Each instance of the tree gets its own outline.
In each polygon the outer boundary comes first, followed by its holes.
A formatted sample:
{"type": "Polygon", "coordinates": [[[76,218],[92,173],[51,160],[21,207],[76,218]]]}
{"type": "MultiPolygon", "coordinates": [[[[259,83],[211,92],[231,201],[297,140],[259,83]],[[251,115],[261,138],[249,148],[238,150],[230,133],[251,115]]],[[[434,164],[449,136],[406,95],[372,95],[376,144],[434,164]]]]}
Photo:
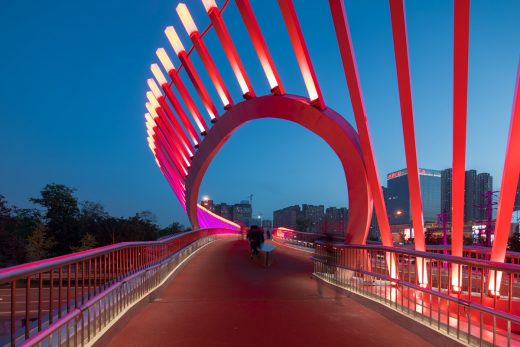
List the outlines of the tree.
{"type": "Polygon", "coordinates": [[[28,260],[33,261],[43,259],[49,257],[50,251],[54,246],[56,242],[52,238],[47,235],[45,227],[43,224],[38,224],[30,235],[27,240],[27,256],[28,260]]]}
{"type": "Polygon", "coordinates": [[[186,227],[183,225],[177,222],[173,222],[173,223],[166,227],[158,231],[158,235],[159,237],[163,237],[174,234],[179,233],[186,231],[186,227]]]}
{"type": "Polygon", "coordinates": [[[97,244],[97,242],[95,238],[92,234],[87,232],[83,236],[81,240],[81,245],[78,247],[71,247],[72,252],[78,252],[94,248],[97,244]]]}
{"type": "Polygon", "coordinates": [[[64,185],[52,183],[47,185],[42,189],[38,198],[31,198],[30,201],[45,208],[45,217],[49,234],[58,241],[54,250],[59,254],[63,254],[68,252],[71,245],[79,243],[80,237],[80,233],[78,229],[78,222],[79,212],[78,203],[76,198],[73,194],[75,190],[64,185]]]}

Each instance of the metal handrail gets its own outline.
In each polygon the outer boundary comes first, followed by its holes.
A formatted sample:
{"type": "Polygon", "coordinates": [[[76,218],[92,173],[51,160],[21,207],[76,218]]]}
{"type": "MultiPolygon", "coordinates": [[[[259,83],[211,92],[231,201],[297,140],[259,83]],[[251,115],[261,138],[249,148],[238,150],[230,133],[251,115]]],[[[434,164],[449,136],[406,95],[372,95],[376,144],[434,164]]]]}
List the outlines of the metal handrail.
{"type": "MultiPolygon", "coordinates": [[[[373,245],[359,245],[338,243],[334,243],[334,247],[339,248],[346,248],[378,250],[397,253],[407,255],[413,255],[420,258],[427,258],[444,261],[476,267],[481,267],[499,271],[505,271],[509,272],[520,273],[520,265],[490,261],[486,260],[454,256],[430,252],[424,252],[393,247],[373,245]]],[[[316,241],[317,244],[326,245],[327,241],[316,241]]]]}
{"type": "Polygon", "coordinates": [[[211,230],[214,228],[205,228],[176,234],[170,237],[156,241],[146,241],[122,242],[114,244],[83,251],[45,259],[0,269],[0,284],[11,281],[15,279],[33,275],[42,272],[48,271],[58,267],[62,267],[74,263],[78,261],[85,260],[114,251],[130,247],[139,246],[162,245],[186,235],[206,230],[211,230]]]}

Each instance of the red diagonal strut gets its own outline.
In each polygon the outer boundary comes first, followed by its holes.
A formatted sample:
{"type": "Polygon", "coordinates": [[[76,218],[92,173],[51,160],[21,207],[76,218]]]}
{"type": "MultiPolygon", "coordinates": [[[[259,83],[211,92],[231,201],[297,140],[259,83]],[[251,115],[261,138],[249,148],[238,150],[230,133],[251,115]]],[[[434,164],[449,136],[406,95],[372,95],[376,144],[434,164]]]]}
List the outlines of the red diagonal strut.
{"type": "Polygon", "coordinates": [[[410,72],[408,56],[406,25],[403,0],[390,0],[390,5],[393,37],[400,101],[407,170],[412,220],[415,237],[415,246],[416,250],[425,251],[422,205],[416,147],[411,86],[410,72]]]}
{"type": "Polygon", "coordinates": [[[286,94],[279,75],[265,41],[251,6],[249,0],[235,0],[236,4],[253,44],[269,83],[272,92],[276,94],[286,94]]]}
{"type": "MultiPolygon", "coordinates": [[[[372,144],[366,111],[359,78],[356,60],[348,23],[348,19],[343,0],[329,0],[329,4],[335,28],[336,35],[347,83],[360,140],[360,144],[364,159],[370,188],[373,195],[374,205],[383,245],[389,247],[393,247],[393,241],[387,214],[386,206],[377,169],[375,156],[372,144]]],[[[394,262],[392,277],[396,275],[396,268],[394,262]]]]}
{"type": "MultiPolygon", "coordinates": [[[[463,256],[464,203],[465,177],[466,140],[467,99],[468,71],[469,31],[470,0],[458,0],[454,2],[454,64],[453,69],[454,73],[453,104],[453,136],[452,193],[452,255],[457,256],[463,256]]],[[[459,266],[452,267],[452,277],[451,281],[454,291],[457,292],[460,290],[459,266]]]]}
{"type": "Polygon", "coordinates": [[[315,72],[310,57],[305,41],[298,19],[292,0],[278,0],[279,6],[281,10],[283,18],[285,22],[296,57],[311,101],[314,105],[321,109],[325,109],[325,104],[323,98],[315,72]]]}
{"type": "MultiPolygon", "coordinates": [[[[498,205],[494,238],[491,254],[491,261],[504,262],[510,229],[512,216],[516,194],[519,182],[520,168],[520,59],[517,67],[516,88],[513,103],[509,133],[506,150],[502,180],[498,205]]],[[[490,294],[495,295],[499,294],[502,273],[500,271],[495,275],[494,271],[490,271],[489,278],[489,286],[490,294]]]]}

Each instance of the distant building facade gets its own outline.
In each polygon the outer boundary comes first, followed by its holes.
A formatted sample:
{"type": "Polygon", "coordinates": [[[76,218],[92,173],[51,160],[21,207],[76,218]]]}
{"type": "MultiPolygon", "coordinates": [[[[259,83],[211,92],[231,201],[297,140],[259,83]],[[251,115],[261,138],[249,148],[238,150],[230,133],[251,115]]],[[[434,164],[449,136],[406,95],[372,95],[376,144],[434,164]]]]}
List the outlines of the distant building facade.
{"type": "MultiPolygon", "coordinates": [[[[390,224],[394,225],[401,224],[411,224],[411,213],[408,184],[407,169],[397,171],[387,174],[387,192],[388,196],[387,201],[387,210],[389,217],[390,224]]],[[[421,168],[419,174],[423,212],[423,216],[424,222],[436,221],[441,209],[441,171],[421,168]]]]}
{"type": "Polygon", "coordinates": [[[477,208],[476,219],[483,220],[487,219],[488,192],[493,192],[493,177],[488,173],[479,173],[477,176],[477,183],[476,187],[477,197],[477,208]]]}
{"type": "Polygon", "coordinates": [[[215,204],[213,200],[207,199],[203,199],[200,204],[207,209],[226,219],[248,226],[252,218],[252,207],[250,202],[246,200],[239,203],[231,205],[232,204],[223,203],[215,204]]]}
{"type": "Polygon", "coordinates": [[[235,222],[240,223],[245,225],[249,225],[250,221],[252,218],[252,207],[250,202],[246,200],[244,200],[237,204],[234,204],[232,208],[232,220],[235,222]]]}
{"type": "Polygon", "coordinates": [[[346,208],[328,207],[325,211],[325,215],[322,224],[322,231],[328,234],[333,234],[344,235],[345,233],[348,222],[348,209],[346,208]]]}
{"type": "Polygon", "coordinates": [[[296,230],[296,221],[301,212],[300,205],[294,205],[288,207],[277,210],[273,212],[273,227],[284,227],[296,230]]]}
{"type": "Polygon", "coordinates": [[[453,169],[449,168],[441,171],[441,212],[444,211],[446,212],[447,221],[451,223],[452,217],[452,170],[453,169]]]}
{"type": "Polygon", "coordinates": [[[478,218],[478,205],[477,182],[477,170],[468,170],[465,172],[465,176],[464,211],[464,221],[469,222],[474,220],[478,218]]]}
{"type": "Polygon", "coordinates": [[[324,209],[324,205],[316,205],[302,204],[302,217],[306,219],[310,223],[309,227],[308,232],[319,233],[320,231],[320,226],[325,214],[324,209]]]}

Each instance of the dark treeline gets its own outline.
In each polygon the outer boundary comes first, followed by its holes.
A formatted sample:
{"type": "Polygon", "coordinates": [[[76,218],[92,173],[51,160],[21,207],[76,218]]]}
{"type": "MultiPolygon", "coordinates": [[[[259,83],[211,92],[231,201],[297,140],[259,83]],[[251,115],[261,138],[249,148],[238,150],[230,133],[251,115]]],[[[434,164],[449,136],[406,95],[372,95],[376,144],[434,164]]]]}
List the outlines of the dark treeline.
{"type": "Polygon", "coordinates": [[[110,216],[100,203],[87,201],[79,202],[74,194],[75,190],[62,184],[48,184],[40,191],[40,196],[30,199],[31,202],[41,207],[36,209],[29,209],[10,206],[4,196],[0,194],[0,267],[4,267],[106,245],[126,241],[151,241],[163,236],[187,230],[180,224],[175,222],[165,228],[161,228],[157,225],[155,216],[150,212],[144,211],[127,218],[110,216]]]}

